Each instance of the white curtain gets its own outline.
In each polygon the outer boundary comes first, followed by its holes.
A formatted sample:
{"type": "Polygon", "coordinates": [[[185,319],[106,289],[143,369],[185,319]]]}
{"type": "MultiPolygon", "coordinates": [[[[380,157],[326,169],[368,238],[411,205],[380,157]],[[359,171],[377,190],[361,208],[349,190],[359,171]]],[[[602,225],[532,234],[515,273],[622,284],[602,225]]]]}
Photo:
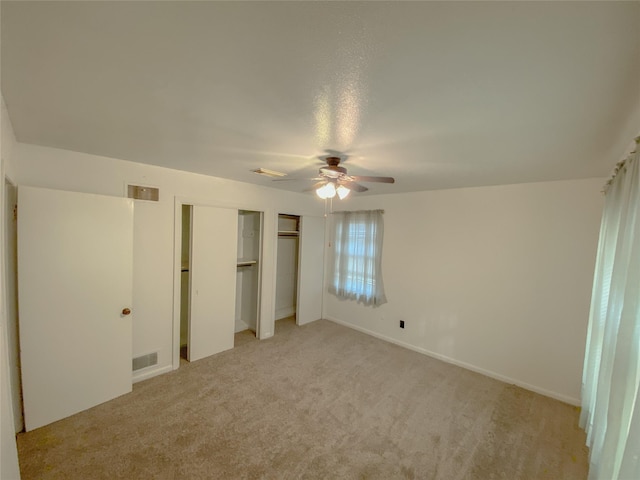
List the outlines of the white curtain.
{"type": "Polygon", "coordinates": [[[640,368],[640,172],[638,147],[619,169],[607,190],[601,228],[593,288],[582,385],[582,408],[580,424],[587,431],[587,443],[590,448],[590,464],[589,479],[609,480],[640,479],[640,399],[639,390],[640,368]]]}
{"type": "Polygon", "coordinates": [[[352,299],[367,305],[379,306],[387,301],[384,292],[381,267],[383,236],[383,210],[372,210],[370,211],[340,212],[333,213],[334,241],[334,253],[329,291],[340,298],[352,299]]]}

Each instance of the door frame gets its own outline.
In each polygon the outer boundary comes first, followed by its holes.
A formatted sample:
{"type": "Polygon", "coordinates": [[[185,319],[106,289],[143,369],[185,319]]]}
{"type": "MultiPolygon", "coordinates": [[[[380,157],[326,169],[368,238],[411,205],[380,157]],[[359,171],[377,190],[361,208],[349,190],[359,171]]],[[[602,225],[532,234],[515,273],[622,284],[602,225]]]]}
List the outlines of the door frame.
{"type": "MultiPolygon", "coordinates": [[[[7,210],[6,198],[8,185],[15,190],[16,202],[17,207],[17,184],[9,175],[3,174],[3,180],[2,197],[1,201],[2,205],[2,269],[3,289],[2,293],[3,305],[3,315],[6,327],[7,351],[9,377],[13,418],[16,433],[25,429],[24,416],[24,408],[22,396],[22,374],[20,369],[19,352],[19,315],[17,298],[13,299],[15,303],[14,309],[15,315],[10,316],[8,306],[10,301],[9,294],[9,285],[13,286],[17,295],[17,256],[13,259],[15,270],[15,275],[7,275],[10,254],[6,240],[7,231],[6,226],[9,220],[7,216],[14,213],[7,210]],[[10,328],[15,329],[16,337],[13,343],[9,337],[10,328]],[[18,383],[16,391],[13,378],[14,371],[17,371],[18,383]]],[[[17,223],[14,232],[14,240],[17,245],[17,223]]]]}

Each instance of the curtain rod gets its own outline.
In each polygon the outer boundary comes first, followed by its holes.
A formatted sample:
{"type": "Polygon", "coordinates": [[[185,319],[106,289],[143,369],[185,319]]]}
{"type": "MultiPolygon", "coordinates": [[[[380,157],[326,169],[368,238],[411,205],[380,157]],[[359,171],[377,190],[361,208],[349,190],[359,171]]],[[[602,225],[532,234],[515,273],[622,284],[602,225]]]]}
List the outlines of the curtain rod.
{"type": "Polygon", "coordinates": [[[604,194],[606,194],[609,188],[620,170],[625,167],[627,161],[630,161],[635,153],[638,151],[638,146],[640,143],[640,135],[634,139],[636,146],[624,159],[620,161],[616,164],[610,177],[607,181],[603,187],[602,192],[604,194]]]}

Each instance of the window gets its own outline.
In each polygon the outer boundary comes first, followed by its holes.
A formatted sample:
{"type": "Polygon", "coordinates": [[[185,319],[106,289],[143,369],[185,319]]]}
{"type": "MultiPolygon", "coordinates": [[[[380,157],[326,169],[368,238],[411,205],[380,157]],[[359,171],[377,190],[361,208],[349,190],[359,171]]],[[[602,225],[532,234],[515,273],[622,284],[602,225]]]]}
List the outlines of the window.
{"type": "MultiPolygon", "coordinates": [[[[617,166],[614,174],[605,187],[606,192],[597,254],[583,372],[580,426],[586,429],[590,456],[589,479],[640,479],[640,463],[638,457],[640,450],[640,349],[640,232],[638,220],[640,216],[640,149],[636,148],[629,157],[617,166]]],[[[640,137],[635,141],[640,145],[640,137]]]]}
{"type": "Polygon", "coordinates": [[[367,305],[379,306],[386,302],[383,285],[381,267],[382,242],[383,238],[383,218],[381,209],[371,211],[339,212],[333,213],[334,225],[334,252],[332,276],[329,291],[340,298],[352,299],[367,305]]]}

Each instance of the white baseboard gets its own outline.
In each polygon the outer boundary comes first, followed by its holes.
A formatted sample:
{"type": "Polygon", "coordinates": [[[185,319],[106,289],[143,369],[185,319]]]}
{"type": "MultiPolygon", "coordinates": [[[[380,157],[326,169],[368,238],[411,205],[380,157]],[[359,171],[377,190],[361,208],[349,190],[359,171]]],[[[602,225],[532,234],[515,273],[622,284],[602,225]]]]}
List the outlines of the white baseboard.
{"type": "Polygon", "coordinates": [[[513,384],[536,393],[576,406],[580,406],[580,400],[576,398],[561,394],[505,376],[495,372],[481,368],[423,348],[415,346],[410,344],[352,324],[332,317],[325,316],[325,319],[344,326],[411,350],[437,359],[484,375],[506,383],[513,384]]]}
{"type": "Polygon", "coordinates": [[[133,375],[132,379],[132,383],[136,383],[162,374],[167,373],[173,370],[173,365],[165,365],[165,366],[153,368],[151,367],[141,370],[133,375]]]}
{"type": "Polygon", "coordinates": [[[300,326],[309,324],[313,322],[315,322],[322,319],[323,318],[318,318],[316,319],[311,320],[304,322],[297,322],[297,325],[300,326]]]}
{"type": "Polygon", "coordinates": [[[278,320],[289,317],[295,314],[296,312],[296,307],[294,306],[290,306],[288,307],[280,308],[275,311],[275,320],[278,320]]]}
{"type": "Polygon", "coordinates": [[[237,333],[251,328],[249,326],[247,323],[240,319],[236,319],[235,322],[234,333],[237,333]]]}

